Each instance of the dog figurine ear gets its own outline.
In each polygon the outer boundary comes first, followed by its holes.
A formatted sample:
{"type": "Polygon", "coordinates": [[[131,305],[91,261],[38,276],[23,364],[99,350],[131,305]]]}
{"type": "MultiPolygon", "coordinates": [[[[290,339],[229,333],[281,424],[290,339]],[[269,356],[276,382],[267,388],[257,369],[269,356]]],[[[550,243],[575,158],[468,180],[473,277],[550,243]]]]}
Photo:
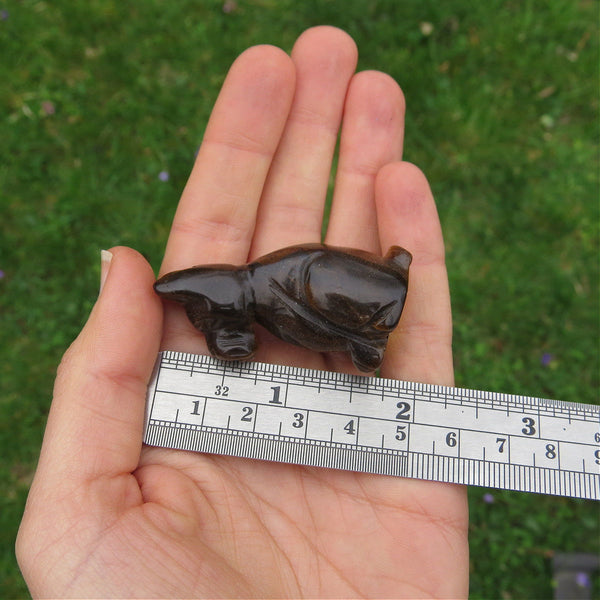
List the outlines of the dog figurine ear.
{"type": "Polygon", "coordinates": [[[400,246],[391,246],[385,256],[384,259],[395,265],[408,281],[408,275],[409,267],[412,261],[412,254],[400,246]]]}

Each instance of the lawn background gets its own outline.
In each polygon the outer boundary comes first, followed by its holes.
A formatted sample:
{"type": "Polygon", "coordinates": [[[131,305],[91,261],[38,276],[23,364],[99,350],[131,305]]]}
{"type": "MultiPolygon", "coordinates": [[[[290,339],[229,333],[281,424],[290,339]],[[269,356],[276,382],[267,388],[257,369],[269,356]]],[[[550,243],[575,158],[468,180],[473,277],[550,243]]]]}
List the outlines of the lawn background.
{"type": "MultiPolygon", "coordinates": [[[[431,180],[445,233],[454,312],[456,385],[598,404],[599,346],[598,2],[589,0],[241,0],[237,2],[176,0],[0,1],[0,454],[0,598],[28,595],[14,560],[14,539],[41,443],[56,365],[85,320],[97,294],[100,249],[123,243],[139,249],[157,269],[174,210],[194,159],[211,108],[230,63],[244,48],[257,43],[272,43],[289,51],[299,32],[312,25],[332,23],[352,33],[360,50],[359,69],[384,69],[397,79],[407,98],[405,158],[421,166],[431,180]]],[[[599,552],[598,503],[471,488],[471,598],[546,598],[552,595],[551,557],[555,551],[599,552]]],[[[593,595],[600,596],[596,577],[593,595]]]]}

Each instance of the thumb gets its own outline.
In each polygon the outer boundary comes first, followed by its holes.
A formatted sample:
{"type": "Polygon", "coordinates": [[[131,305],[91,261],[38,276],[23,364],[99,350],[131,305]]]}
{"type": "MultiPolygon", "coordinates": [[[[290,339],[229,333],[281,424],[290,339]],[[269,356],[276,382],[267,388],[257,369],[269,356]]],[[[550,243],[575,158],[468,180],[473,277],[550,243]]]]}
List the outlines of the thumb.
{"type": "Polygon", "coordinates": [[[143,422],[146,390],[159,347],[162,328],[162,305],[152,288],[154,275],[150,266],[140,254],[130,248],[118,247],[105,256],[111,258],[109,265],[104,263],[101,293],[84,328],[65,355],[59,367],[39,465],[38,473],[68,474],[70,479],[80,480],[131,472],[137,467],[142,444],[143,422]]]}

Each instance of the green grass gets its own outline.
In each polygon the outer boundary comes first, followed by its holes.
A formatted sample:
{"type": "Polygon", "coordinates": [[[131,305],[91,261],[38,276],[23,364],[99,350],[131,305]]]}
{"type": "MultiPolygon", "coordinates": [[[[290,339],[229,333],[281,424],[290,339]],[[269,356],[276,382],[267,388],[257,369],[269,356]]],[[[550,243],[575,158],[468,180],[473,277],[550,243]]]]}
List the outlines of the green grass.
{"type": "MultiPolygon", "coordinates": [[[[435,192],[445,232],[454,311],[456,379],[461,386],[597,403],[600,367],[599,351],[598,2],[590,0],[445,0],[306,0],[239,0],[236,10],[225,14],[220,1],[0,1],[0,97],[0,363],[0,597],[20,597],[28,594],[14,561],[13,542],[42,438],[56,364],[85,320],[98,289],[99,249],[122,243],[138,248],[157,268],[178,196],[184,185],[213,102],[230,63],[249,44],[272,43],[289,50],[298,34],[308,26],[325,23],[341,26],[354,36],[361,52],[360,67],[387,70],[402,85],[408,104],[405,157],[425,169],[435,192]],[[170,173],[168,182],[157,178],[161,170],[170,173]],[[426,36],[421,23],[431,23],[432,31],[426,36]],[[541,364],[543,354],[552,355],[548,365],[541,364]]],[[[493,491],[494,503],[483,502],[484,489],[471,489],[471,598],[546,598],[552,596],[551,557],[555,551],[599,552],[598,504],[585,501],[493,491]]]]}

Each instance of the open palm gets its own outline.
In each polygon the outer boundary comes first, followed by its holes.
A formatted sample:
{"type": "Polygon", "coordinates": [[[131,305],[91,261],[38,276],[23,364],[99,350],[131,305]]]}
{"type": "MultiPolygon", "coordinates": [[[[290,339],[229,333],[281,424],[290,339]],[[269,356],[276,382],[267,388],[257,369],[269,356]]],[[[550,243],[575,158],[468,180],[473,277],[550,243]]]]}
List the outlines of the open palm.
{"type": "MultiPolygon", "coordinates": [[[[161,303],[152,291],[153,272],[141,256],[128,248],[115,248],[102,293],[82,333],[67,352],[60,367],[42,453],[17,542],[17,556],[33,596],[120,597],[456,597],[468,594],[467,512],[465,491],[459,486],[142,447],[141,438],[146,387],[158,347],[193,352],[206,352],[202,339],[178,306],[166,306],[164,321],[161,303]]],[[[240,264],[290,244],[320,241],[324,206],[336,142],[342,119],[339,160],[326,243],[383,253],[394,243],[413,253],[407,304],[398,329],[390,338],[382,376],[452,385],[450,307],[441,231],[427,181],[417,168],[401,161],[404,108],[402,93],[392,78],[376,71],[356,73],[356,46],[345,33],[323,26],[303,33],[290,56],[271,46],[252,47],[234,62],[215,106],[196,163],[177,209],[161,272],[210,263],[240,264]]],[[[260,331],[258,360],[333,370],[352,370],[347,357],[316,354],[284,343],[260,331]]]]}

